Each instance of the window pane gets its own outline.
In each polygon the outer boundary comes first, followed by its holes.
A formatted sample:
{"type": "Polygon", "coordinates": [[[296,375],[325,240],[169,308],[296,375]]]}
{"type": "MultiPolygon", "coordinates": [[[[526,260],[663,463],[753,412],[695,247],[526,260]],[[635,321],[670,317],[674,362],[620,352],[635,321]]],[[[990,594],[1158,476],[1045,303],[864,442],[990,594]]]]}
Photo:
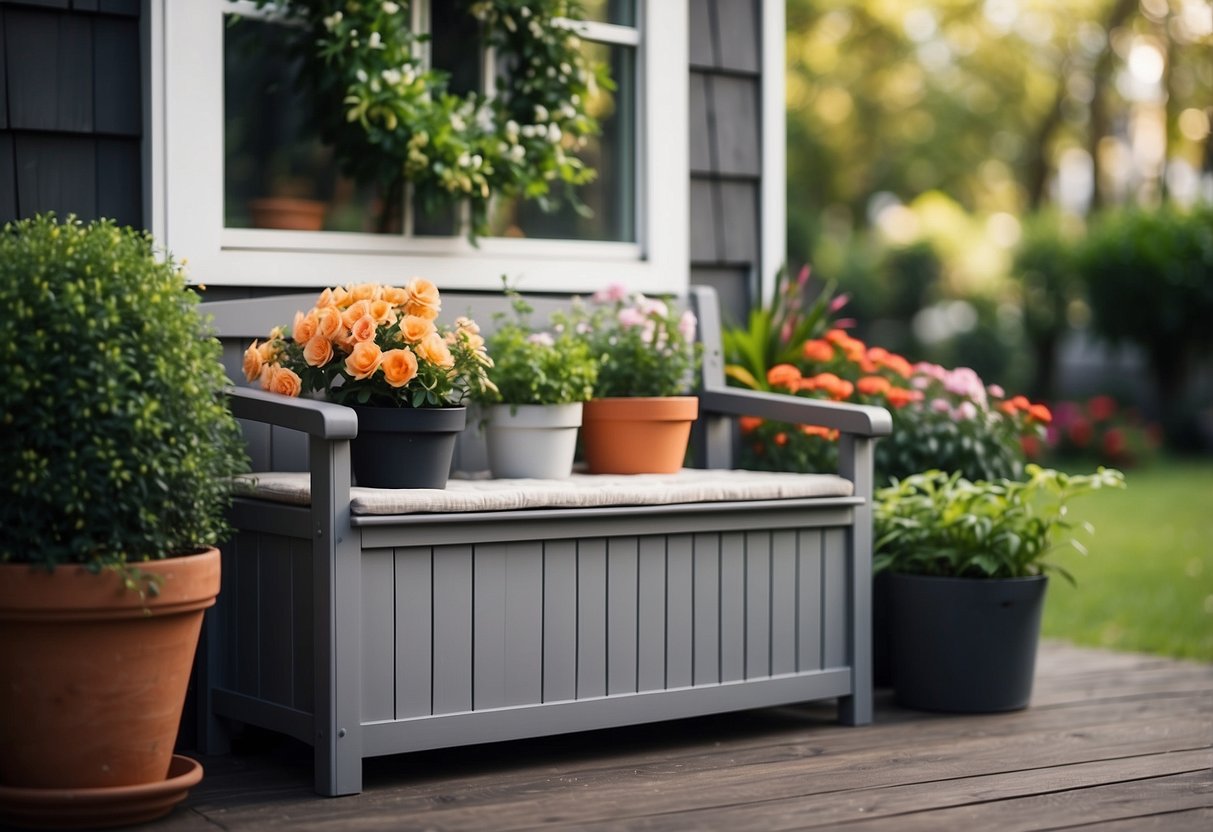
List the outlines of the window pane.
{"type": "Polygon", "coordinates": [[[358,187],[352,180],[339,175],[331,149],[322,144],[306,122],[307,102],[296,84],[298,65],[288,58],[282,25],[245,18],[225,28],[224,59],[225,152],[224,193],[225,227],[305,227],[329,230],[400,234],[402,227],[398,198],[386,198],[373,187],[358,187]],[[301,226],[296,223],[308,215],[316,225],[301,226]]]}
{"type": "Polygon", "coordinates": [[[490,218],[490,235],[496,236],[631,242],[636,240],[635,216],[636,139],[635,134],[635,51],[632,47],[587,43],[585,47],[594,61],[608,60],[617,89],[613,92],[601,89],[587,104],[589,110],[600,122],[603,132],[580,151],[581,158],[597,171],[597,180],[573,190],[592,214],[584,217],[569,204],[552,213],[545,213],[534,201],[502,200],[493,205],[490,218]]]}
{"type": "Polygon", "coordinates": [[[635,8],[636,4],[635,0],[584,0],[585,18],[590,20],[628,26],[636,26],[635,8]]]}

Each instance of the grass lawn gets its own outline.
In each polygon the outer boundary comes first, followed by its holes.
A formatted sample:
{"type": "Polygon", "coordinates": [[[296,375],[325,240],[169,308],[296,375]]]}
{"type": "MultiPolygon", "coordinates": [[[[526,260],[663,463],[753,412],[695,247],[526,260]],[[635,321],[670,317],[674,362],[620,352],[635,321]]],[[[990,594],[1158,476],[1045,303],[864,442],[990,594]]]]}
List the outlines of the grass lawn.
{"type": "Polygon", "coordinates": [[[1077,589],[1055,575],[1050,581],[1043,625],[1043,635],[1088,645],[1213,661],[1213,459],[1162,461],[1143,469],[1126,471],[1127,488],[1084,495],[1070,504],[1074,519],[1093,523],[1096,535],[1079,537],[1091,553],[1085,558],[1075,550],[1057,552],[1056,560],[1076,576],[1077,589]]]}

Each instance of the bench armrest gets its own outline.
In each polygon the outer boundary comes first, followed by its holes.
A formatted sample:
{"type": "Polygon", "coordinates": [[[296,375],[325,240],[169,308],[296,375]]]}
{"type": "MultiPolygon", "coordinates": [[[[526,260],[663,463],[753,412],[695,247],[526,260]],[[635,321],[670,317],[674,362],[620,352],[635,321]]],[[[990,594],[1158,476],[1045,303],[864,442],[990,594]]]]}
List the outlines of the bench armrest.
{"type": "Polygon", "coordinates": [[[357,436],[358,428],[357,417],[353,409],[329,402],[289,397],[252,388],[230,387],[226,391],[232,412],[236,417],[266,423],[300,431],[322,439],[351,439],[357,436]]]}
{"type": "Polygon", "coordinates": [[[887,410],[878,407],[803,398],[789,395],[733,388],[702,390],[699,394],[702,409],[716,414],[757,416],[765,419],[796,424],[811,424],[836,429],[843,433],[867,437],[888,436],[892,431],[891,416],[887,410]]]}

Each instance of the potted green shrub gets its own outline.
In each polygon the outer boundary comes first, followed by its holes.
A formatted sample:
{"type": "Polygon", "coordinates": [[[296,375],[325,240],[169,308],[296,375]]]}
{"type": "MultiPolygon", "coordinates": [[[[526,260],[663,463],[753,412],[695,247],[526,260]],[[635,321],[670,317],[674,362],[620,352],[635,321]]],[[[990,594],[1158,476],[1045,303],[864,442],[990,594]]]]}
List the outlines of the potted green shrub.
{"type": "Polygon", "coordinates": [[[593,295],[591,307],[575,306],[571,324],[601,362],[592,400],[586,403],[581,434],[589,473],[633,474],[638,473],[673,473],[683,467],[692,422],[698,417],[698,398],[688,394],[700,361],[701,345],[696,342],[697,319],[691,310],[675,311],[667,300],[631,293],[617,284],[593,295]]]}
{"type": "Polygon", "coordinates": [[[48,215],[7,224],[0,233],[0,349],[0,465],[7,473],[0,495],[0,822],[100,825],[134,822],[165,813],[202,772],[195,762],[172,754],[202,617],[219,590],[219,552],[231,477],[246,465],[239,429],[226,407],[219,343],[209,334],[177,262],[157,254],[149,235],[103,221],[87,224],[48,215]],[[114,789],[135,801],[112,803],[114,789]]]}
{"type": "Polygon", "coordinates": [[[490,468],[494,477],[560,479],[569,477],[573,465],[578,430],[582,421],[583,403],[591,398],[599,366],[587,343],[575,337],[563,319],[557,317],[551,330],[535,329],[529,320],[534,309],[515,291],[506,290],[512,301],[513,320],[499,320],[493,334],[488,339],[488,350],[494,362],[489,372],[489,382],[477,397],[485,407],[486,446],[490,468]]]}
{"type": "Polygon", "coordinates": [[[1082,550],[1066,512],[1073,497],[1101,488],[1124,486],[1124,477],[1118,470],[1101,468],[1091,475],[1072,475],[1029,464],[1026,480],[972,481],[936,470],[910,476],[876,492],[874,503],[874,569],[887,573],[893,682],[898,702],[908,707],[952,712],[989,712],[1026,708],[1030,697],[1041,614],[1049,571],[1070,579],[1069,573],[1048,558],[1057,546],[1067,544],[1082,550]]]}

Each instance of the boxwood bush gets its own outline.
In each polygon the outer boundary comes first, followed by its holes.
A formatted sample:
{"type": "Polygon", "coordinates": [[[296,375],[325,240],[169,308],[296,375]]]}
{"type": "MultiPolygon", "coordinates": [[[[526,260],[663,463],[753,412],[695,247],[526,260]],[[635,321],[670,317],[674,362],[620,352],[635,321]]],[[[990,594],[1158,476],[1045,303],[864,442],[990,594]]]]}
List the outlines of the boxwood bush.
{"type": "Polygon", "coordinates": [[[158,258],[150,235],[104,221],[83,224],[72,217],[63,222],[47,215],[7,224],[0,233],[0,462],[5,477],[0,489],[0,562],[39,564],[80,563],[96,568],[184,554],[217,542],[224,532],[230,477],[244,468],[245,460],[237,426],[220,391],[227,383],[220,361],[220,346],[198,314],[196,295],[186,287],[182,270],[170,257],[158,258]]]}

